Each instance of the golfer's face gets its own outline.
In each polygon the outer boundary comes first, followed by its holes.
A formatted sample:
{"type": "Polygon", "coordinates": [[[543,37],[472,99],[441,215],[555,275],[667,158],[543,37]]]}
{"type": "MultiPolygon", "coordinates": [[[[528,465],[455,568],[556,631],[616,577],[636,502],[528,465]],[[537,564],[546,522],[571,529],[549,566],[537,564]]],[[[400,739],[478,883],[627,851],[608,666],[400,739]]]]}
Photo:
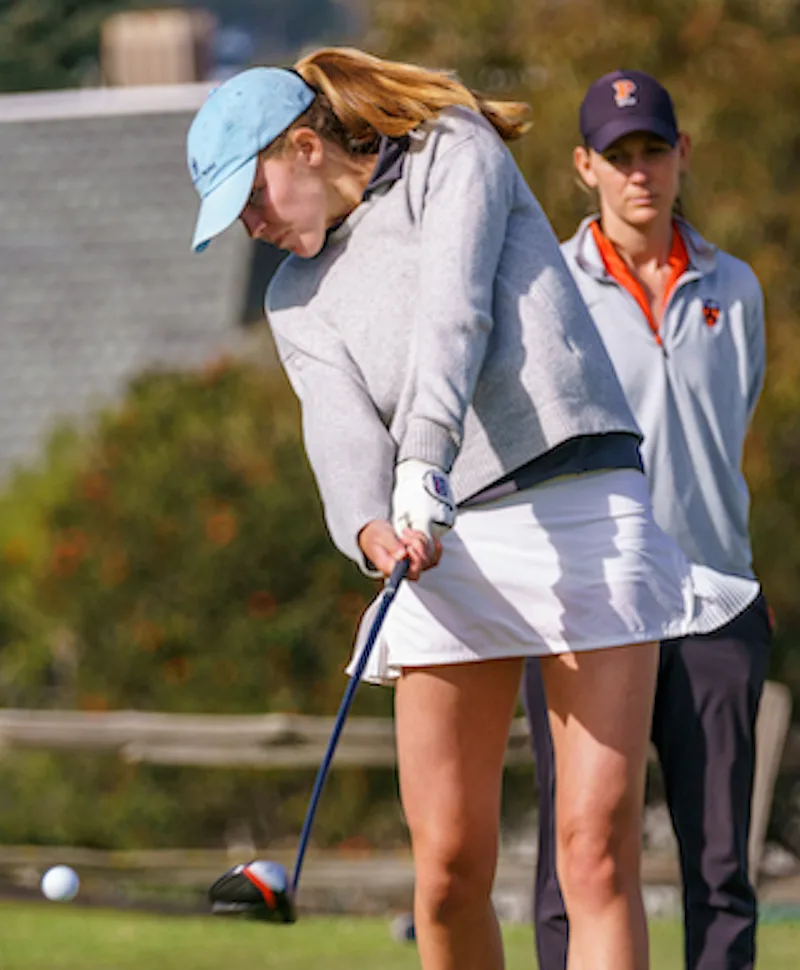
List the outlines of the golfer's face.
{"type": "Polygon", "coordinates": [[[308,258],[317,254],[324,244],[326,229],[326,197],[325,186],[317,168],[304,163],[302,157],[295,154],[287,154],[274,157],[260,157],[252,192],[240,218],[250,236],[270,243],[280,249],[289,251],[301,257],[308,258]]]}

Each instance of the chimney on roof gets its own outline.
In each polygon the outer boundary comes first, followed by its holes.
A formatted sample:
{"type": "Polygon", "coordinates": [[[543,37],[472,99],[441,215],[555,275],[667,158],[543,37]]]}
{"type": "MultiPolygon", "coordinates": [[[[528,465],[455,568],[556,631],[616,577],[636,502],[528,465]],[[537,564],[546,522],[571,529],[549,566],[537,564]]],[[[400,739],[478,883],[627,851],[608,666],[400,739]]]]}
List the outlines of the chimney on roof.
{"type": "Polygon", "coordinates": [[[100,61],[103,82],[110,86],[188,83],[204,80],[213,68],[213,46],[217,23],[212,13],[202,9],[167,8],[161,9],[122,12],[107,18],[102,27],[100,61]]]}

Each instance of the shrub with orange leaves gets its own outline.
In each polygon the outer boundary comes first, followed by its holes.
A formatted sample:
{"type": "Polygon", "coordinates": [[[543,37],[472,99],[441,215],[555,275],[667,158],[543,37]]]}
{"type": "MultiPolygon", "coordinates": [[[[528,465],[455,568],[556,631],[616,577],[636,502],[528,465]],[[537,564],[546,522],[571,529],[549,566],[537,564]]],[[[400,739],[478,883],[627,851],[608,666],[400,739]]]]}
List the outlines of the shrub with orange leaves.
{"type": "Polygon", "coordinates": [[[238,529],[238,522],[235,513],[229,508],[224,508],[210,514],[205,521],[205,533],[210,542],[221,547],[228,546],[236,536],[238,529]]]}
{"type": "MultiPolygon", "coordinates": [[[[319,501],[300,440],[297,406],[281,374],[226,360],[197,373],[142,374],[121,404],[98,415],[91,432],[77,434],[58,462],[50,449],[39,467],[11,486],[28,519],[15,512],[12,531],[0,536],[0,631],[12,645],[0,651],[0,705],[77,707],[84,710],[132,709],[194,713],[335,712],[345,684],[343,669],[351,650],[355,625],[375,586],[333,548],[323,524],[319,501]]],[[[0,764],[0,789],[19,793],[0,804],[0,842],[46,841],[56,830],[40,796],[41,790],[58,791],[60,839],[111,847],[221,844],[233,806],[271,839],[298,831],[310,781],[309,772],[268,773],[130,766],[95,754],[51,755],[39,752],[6,758],[0,764]]],[[[391,828],[403,838],[392,771],[348,770],[346,778],[332,778],[326,796],[327,810],[315,837],[333,843],[369,826],[376,804],[384,804],[391,828]]],[[[391,692],[365,688],[355,701],[361,713],[390,713],[391,692]]]]}
{"type": "MultiPolygon", "coordinates": [[[[45,537],[33,588],[38,615],[74,638],[78,660],[69,684],[73,695],[103,695],[110,707],[202,712],[261,712],[283,707],[310,713],[333,710],[344,685],[342,670],[350,653],[355,625],[372,592],[372,584],[333,548],[323,524],[319,502],[301,443],[296,402],[282,374],[225,358],[196,373],[149,373],[138,378],[121,404],[99,414],[90,433],[77,437],[75,464],[62,489],[40,508],[45,537]],[[220,658],[237,675],[218,676],[220,658]]],[[[383,691],[365,691],[359,702],[363,710],[389,711],[389,696],[383,691]]],[[[6,542],[5,559],[13,558],[14,544],[6,542]]],[[[46,480],[47,464],[38,473],[46,480]]]]}

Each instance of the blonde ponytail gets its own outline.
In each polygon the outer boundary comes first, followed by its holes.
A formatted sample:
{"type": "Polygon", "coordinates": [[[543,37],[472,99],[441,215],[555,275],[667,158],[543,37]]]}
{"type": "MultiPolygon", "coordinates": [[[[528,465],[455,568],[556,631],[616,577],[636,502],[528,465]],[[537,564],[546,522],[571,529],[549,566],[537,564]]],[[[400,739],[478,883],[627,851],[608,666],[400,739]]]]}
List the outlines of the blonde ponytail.
{"type": "Polygon", "coordinates": [[[350,153],[375,152],[380,135],[402,137],[424,122],[435,119],[443,108],[456,105],[468,107],[487,118],[505,141],[518,138],[529,129],[529,106],[525,103],[488,100],[468,88],[450,73],[382,59],[352,48],[324,48],[297,61],[294,70],[318,93],[314,103],[290,128],[308,126],[337,142],[350,153]]]}

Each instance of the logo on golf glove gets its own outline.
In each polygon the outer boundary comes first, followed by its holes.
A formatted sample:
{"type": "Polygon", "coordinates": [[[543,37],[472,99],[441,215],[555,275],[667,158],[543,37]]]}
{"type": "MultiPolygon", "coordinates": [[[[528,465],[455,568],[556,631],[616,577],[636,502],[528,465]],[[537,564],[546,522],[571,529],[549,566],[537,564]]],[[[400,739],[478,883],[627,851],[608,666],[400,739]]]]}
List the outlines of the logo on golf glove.
{"type": "Polygon", "coordinates": [[[399,535],[406,527],[423,532],[429,538],[441,536],[455,524],[456,509],[447,474],[435,465],[416,459],[408,459],[397,465],[392,505],[392,525],[399,535]]]}

